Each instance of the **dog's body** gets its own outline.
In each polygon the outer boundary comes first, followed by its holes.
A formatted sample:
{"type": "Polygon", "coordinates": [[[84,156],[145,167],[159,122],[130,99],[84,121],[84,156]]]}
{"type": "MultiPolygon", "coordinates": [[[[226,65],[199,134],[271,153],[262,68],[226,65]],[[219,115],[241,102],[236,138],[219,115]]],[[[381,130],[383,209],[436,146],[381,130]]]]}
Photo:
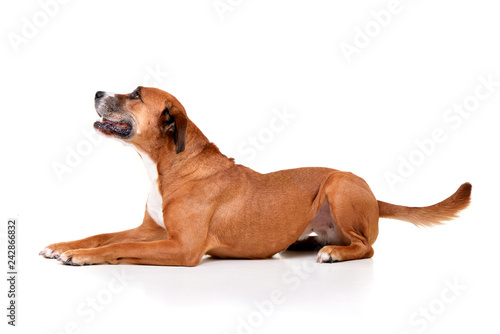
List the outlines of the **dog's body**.
{"type": "Polygon", "coordinates": [[[138,264],[196,266],[205,254],[223,258],[267,258],[289,247],[322,246],[316,260],[320,262],[332,262],[373,257],[373,244],[377,238],[379,217],[393,218],[427,226],[451,219],[470,202],[471,184],[465,183],[451,197],[433,206],[422,208],[410,208],[377,201],[365,181],[351,173],[325,168],[304,168],[261,174],[241,165],[223,155],[187,117],[183,107],[172,95],[157,89],[140,87],[132,93],[125,95],[112,95],[102,92],[96,92],[96,109],[102,119],[94,124],[95,128],[106,135],[118,138],[134,146],[144,162],[152,183],[143,222],[138,228],[116,233],[103,234],[76,241],[49,245],[40,253],[46,257],[56,258],[67,264],[127,263],[138,264]]]}

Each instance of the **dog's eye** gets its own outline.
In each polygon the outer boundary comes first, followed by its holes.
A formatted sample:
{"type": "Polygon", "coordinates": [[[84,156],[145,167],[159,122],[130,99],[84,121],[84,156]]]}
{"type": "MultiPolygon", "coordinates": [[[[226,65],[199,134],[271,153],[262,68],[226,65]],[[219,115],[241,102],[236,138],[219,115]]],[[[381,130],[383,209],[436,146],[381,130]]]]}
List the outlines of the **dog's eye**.
{"type": "Polygon", "coordinates": [[[134,92],[130,94],[129,98],[132,99],[137,99],[142,100],[141,97],[137,91],[134,91],[134,92]]]}

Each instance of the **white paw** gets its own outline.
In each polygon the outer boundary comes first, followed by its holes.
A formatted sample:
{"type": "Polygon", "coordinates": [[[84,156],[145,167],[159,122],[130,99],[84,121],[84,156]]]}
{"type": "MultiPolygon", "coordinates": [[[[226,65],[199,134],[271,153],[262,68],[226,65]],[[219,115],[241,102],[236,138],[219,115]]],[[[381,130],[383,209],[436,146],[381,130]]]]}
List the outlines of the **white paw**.
{"type": "Polygon", "coordinates": [[[38,254],[47,258],[51,258],[53,257],[52,250],[48,248],[45,248],[38,254]]]}
{"type": "Polygon", "coordinates": [[[340,259],[332,258],[332,256],[326,253],[320,252],[319,251],[317,257],[316,262],[319,263],[332,263],[340,261],[338,260],[340,259]]]}

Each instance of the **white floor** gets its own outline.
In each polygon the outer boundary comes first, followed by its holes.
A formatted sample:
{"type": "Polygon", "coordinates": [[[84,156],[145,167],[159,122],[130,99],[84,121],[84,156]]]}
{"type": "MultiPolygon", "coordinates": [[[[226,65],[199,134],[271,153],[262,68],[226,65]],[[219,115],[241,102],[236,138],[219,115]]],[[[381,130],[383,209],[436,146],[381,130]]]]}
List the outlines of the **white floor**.
{"type": "Polygon", "coordinates": [[[35,245],[22,249],[31,250],[20,270],[18,330],[28,330],[33,333],[310,333],[317,331],[353,333],[414,333],[495,332],[500,329],[497,302],[499,295],[496,287],[500,275],[491,262],[474,257],[464,243],[459,233],[467,227],[459,221],[455,224],[431,229],[418,229],[408,224],[383,220],[381,224],[381,236],[375,245],[376,253],[372,259],[330,264],[316,264],[314,252],[284,252],[268,260],[223,260],[207,257],[196,268],[112,265],[73,267],[36,256],[35,245]],[[390,239],[393,233],[399,233],[402,238],[390,239]],[[405,241],[404,235],[413,236],[405,241]]]}

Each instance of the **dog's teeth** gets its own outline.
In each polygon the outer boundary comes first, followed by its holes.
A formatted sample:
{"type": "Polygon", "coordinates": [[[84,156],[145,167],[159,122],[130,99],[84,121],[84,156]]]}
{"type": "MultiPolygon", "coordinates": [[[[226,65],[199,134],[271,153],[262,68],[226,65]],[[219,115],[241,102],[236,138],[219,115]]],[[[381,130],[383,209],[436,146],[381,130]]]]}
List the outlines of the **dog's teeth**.
{"type": "Polygon", "coordinates": [[[102,123],[104,119],[101,115],[100,122],[102,123]]]}

